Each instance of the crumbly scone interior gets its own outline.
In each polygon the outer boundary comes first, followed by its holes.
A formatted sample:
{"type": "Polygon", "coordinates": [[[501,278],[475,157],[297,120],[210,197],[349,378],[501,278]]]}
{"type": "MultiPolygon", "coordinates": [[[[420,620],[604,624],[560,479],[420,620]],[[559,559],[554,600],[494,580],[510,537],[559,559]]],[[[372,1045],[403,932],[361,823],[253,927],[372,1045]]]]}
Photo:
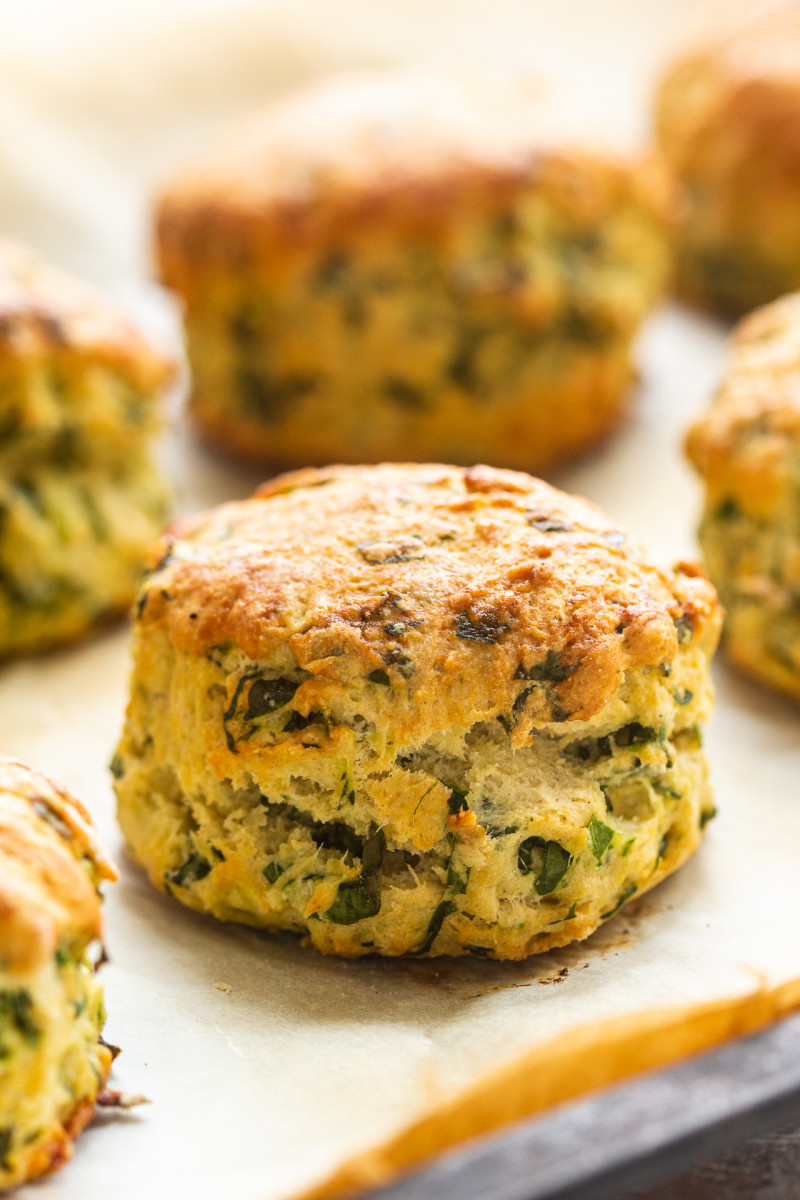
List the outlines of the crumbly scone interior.
{"type": "Polygon", "coordinates": [[[150,632],[139,640],[136,679],[125,733],[114,761],[120,816],[129,844],[157,887],[223,919],[304,931],[318,948],[342,954],[475,953],[515,959],[586,935],[630,897],[651,887],[692,853],[713,810],[698,723],[707,717],[711,699],[704,654],[696,645],[682,645],[674,664],[632,672],[598,719],[532,726],[523,746],[511,744],[530,697],[564,676],[555,659],[521,678],[513,711],[457,729],[436,731],[420,744],[396,744],[381,712],[389,675],[376,671],[364,690],[324,711],[309,711],[301,690],[308,678],[288,651],[276,662],[250,662],[233,646],[212,648],[202,661],[176,652],[165,634],[150,632]],[[233,770],[214,772],[219,740],[238,755],[233,770]]]}

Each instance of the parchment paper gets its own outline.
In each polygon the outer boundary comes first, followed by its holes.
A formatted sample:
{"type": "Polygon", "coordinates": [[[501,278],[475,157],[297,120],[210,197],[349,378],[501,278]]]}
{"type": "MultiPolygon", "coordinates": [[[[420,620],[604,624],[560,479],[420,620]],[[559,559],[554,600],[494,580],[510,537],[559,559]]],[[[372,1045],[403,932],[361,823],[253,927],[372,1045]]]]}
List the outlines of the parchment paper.
{"type": "MultiPolygon", "coordinates": [[[[410,1122],[524,1055],[530,1065],[577,1028],[583,1061],[592,1061],[585,1027],[656,1010],[729,1001],[800,978],[800,794],[800,713],[717,665],[718,712],[707,737],[720,813],[697,856],[674,878],[626,909],[589,942],[513,966],[482,962],[343,962],[322,958],[289,938],[270,937],[196,916],[156,893],[123,857],[106,766],[119,731],[126,690],[128,634],[122,626],[68,651],[0,669],[0,746],[60,778],[86,802],[123,871],[107,898],[107,1037],[125,1048],[112,1076],[115,1086],[149,1095],[153,1104],[123,1118],[101,1118],[81,1141],[72,1165],[28,1194],[47,1200],[90,1200],[94,1197],[275,1200],[320,1183],[349,1158],[397,1135],[410,1122]]],[[[69,6],[100,21],[103,38],[80,20],[67,47],[51,27],[22,22],[0,52],[0,214],[6,229],[116,288],[166,341],[175,336],[174,312],[142,283],[146,272],[143,199],[157,169],[229,109],[257,98],[258,33],[265,93],[330,61],[385,59],[433,49],[479,58],[483,39],[496,61],[522,55],[521,44],[573,77],[596,67],[591,79],[632,128],[649,66],[692,4],[644,4],[424,3],[414,0],[369,5],[351,0],[325,12],[325,5],[176,4],[163,20],[150,3],[139,6],[135,38],[129,6],[69,6]],[[181,87],[168,88],[169,38],[181,87]],[[124,24],[109,39],[109,13],[124,24]]],[[[642,340],[643,382],[631,422],[614,441],[555,481],[595,499],[643,540],[660,562],[693,555],[698,490],[678,452],[681,431],[712,389],[722,362],[723,328],[669,307],[649,325],[642,340]]],[[[177,420],[165,452],[184,510],[248,493],[257,476],[210,456],[177,420]]]]}

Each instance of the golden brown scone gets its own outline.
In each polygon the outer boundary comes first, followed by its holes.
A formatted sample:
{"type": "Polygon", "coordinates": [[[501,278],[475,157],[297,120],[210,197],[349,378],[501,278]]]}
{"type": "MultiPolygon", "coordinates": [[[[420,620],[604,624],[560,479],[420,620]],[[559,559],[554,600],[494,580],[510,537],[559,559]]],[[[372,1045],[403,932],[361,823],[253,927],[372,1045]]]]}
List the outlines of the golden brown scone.
{"type": "Polygon", "coordinates": [[[152,441],[159,424],[158,397],[174,371],[172,364],[154,351],[109,300],[57,271],[17,245],[0,239],[0,657],[33,650],[82,635],[102,617],[125,610],[134,593],[144,551],[160,528],[165,514],[166,490],[152,459],[152,441]]]}
{"type": "Polygon", "coordinates": [[[299,471],[266,483],[254,497],[178,523],[153,552],[152,570],[140,595],[128,720],[114,761],[120,820],[131,850],[158,888],[223,919],[303,932],[322,951],[344,955],[476,954],[515,959],[587,936],[628,898],[654,885],[692,854],[712,809],[699,728],[712,706],[708,668],[721,618],[713,589],[694,567],[658,572],[618,527],[591,505],[523,474],[483,467],[384,465],[299,471]]]}
{"type": "Polygon", "coordinates": [[[100,1036],[105,1017],[102,990],[95,977],[88,950],[101,937],[100,884],[117,876],[96,841],[90,819],[78,801],[41,774],[14,760],[0,756],[0,1191],[61,1166],[71,1156],[73,1140],[93,1116],[94,1104],[111,1068],[112,1053],[100,1036]]]}
{"type": "Polygon", "coordinates": [[[678,285],[685,298],[735,316],[800,286],[800,6],[793,4],[716,33],[704,44],[679,58],[664,78],[656,100],[656,126],[660,146],[684,192],[684,212],[679,245],[678,285]]]}
{"type": "Polygon", "coordinates": [[[800,295],[794,294],[753,313],[735,328],[727,374],[707,413],[690,430],[687,441],[688,454],[705,484],[705,502],[700,534],[706,564],[726,609],[724,646],[732,661],[758,678],[800,700],[800,295]]]}
{"type": "Polygon", "coordinates": [[[540,470],[592,443],[616,424],[626,404],[631,373],[631,343],[642,318],[662,289],[668,257],[669,196],[656,165],[578,148],[547,133],[543,105],[524,93],[398,72],[360,72],[316,83],[236,126],[200,161],[177,176],[160,198],[156,219],[161,277],[183,300],[195,417],[214,441],[247,458],[295,467],[312,463],[439,458],[466,463],[484,459],[540,470]]]}

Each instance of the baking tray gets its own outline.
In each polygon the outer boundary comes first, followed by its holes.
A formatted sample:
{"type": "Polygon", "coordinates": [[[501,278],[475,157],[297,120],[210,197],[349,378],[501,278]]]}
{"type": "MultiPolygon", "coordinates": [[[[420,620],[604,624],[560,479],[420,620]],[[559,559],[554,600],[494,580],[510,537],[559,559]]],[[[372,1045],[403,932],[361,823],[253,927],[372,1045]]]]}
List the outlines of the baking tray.
{"type": "Polygon", "coordinates": [[[800,1016],[792,1017],[759,1033],[669,1068],[563,1106],[546,1116],[520,1123],[499,1136],[475,1141],[391,1185],[369,1193],[368,1200],[555,1200],[621,1200],[629,1191],[664,1181],[688,1171],[695,1163],[723,1155],[747,1139],[800,1120],[800,1016]]]}

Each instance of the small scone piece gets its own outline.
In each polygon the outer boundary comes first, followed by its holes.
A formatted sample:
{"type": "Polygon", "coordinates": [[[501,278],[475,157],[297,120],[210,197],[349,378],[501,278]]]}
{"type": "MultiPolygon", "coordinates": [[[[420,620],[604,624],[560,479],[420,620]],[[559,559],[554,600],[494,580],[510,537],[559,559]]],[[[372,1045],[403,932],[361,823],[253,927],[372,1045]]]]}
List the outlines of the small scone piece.
{"type": "Polygon", "coordinates": [[[521,87],[501,91],[476,82],[390,72],[351,74],[316,83],[232,128],[206,158],[177,176],[161,198],[156,221],[162,279],[183,299],[194,416],[214,441],[250,459],[289,466],[404,458],[472,462],[482,459],[538,471],[594,442],[617,423],[627,402],[632,372],[631,344],[643,316],[663,288],[668,260],[669,201],[664,176],[654,164],[577,147],[573,140],[554,137],[543,110],[521,87]]]}
{"type": "Polygon", "coordinates": [[[133,597],[145,550],[164,522],[167,493],[152,458],[152,442],[159,423],[157,399],[175,368],[151,348],[110,300],[55,270],[15,244],[0,239],[0,657],[34,650],[78,637],[104,617],[124,611],[133,597]]]}
{"type": "Polygon", "coordinates": [[[754,676],[800,700],[800,294],[786,297],[746,317],[735,330],[727,375],[708,412],[695,423],[687,438],[688,454],[705,484],[705,506],[699,534],[707,568],[725,606],[724,647],[731,660],[754,676]]]}
{"type": "Polygon", "coordinates": [[[656,101],[656,129],[661,148],[684,192],[682,225],[679,238],[678,285],[684,297],[734,317],[800,286],[800,6],[794,3],[719,32],[678,59],[663,80],[656,101]]]}
{"type": "Polygon", "coordinates": [[[59,1167],[70,1158],[74,1139],[93,1116],[95,1102],[107,1078],[113,1051],[100,1038],[104,1020],[103,992],[92,967],[90,948],[101,938],[100,884],[116,875],[96,842],[89,817],[77,801],[39,773],[14,760],[0,756],[0,1191],[59,1167]]]}
{"type": "Polygon", "coordinates": [[[711,706],[708,663],[718,638],[719,608],[712,586],[691,566],[661,573],[602,512],[527,475],[484,467],[386,465],[305,470],[269,482],[252,498],[179,523],[156,549],[152,574],[141,592],[128,720],[113,766],[122,825],[131,850],[159,889],[220,918],[304,932],[321,951],[343,955],[474,954],[514,960],[588,935],[630,897],[655,885],[694,852],[712,807],[699,727],[711,706]]]}

